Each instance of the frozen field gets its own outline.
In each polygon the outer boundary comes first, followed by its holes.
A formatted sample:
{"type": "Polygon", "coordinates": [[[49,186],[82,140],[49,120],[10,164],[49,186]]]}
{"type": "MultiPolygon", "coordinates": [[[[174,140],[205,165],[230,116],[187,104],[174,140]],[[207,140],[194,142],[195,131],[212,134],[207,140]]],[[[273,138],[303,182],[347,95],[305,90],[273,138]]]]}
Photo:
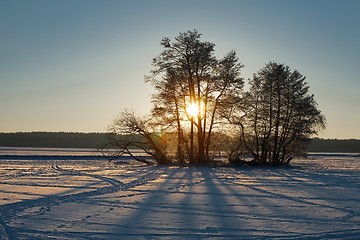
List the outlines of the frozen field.
{"type": "Polygon", "coordinates": [[[14,149],[0,148],[0,239],[202,239],[206,238],[225,239],[360,239],[360,155],[322,155],[312,156],[306,160],[293,160],[291,167],[237,167],[222,167],[212,168],[208,167],[184,168],[111,163],[97,156],[89,150],[39,149],[14,149]]]}

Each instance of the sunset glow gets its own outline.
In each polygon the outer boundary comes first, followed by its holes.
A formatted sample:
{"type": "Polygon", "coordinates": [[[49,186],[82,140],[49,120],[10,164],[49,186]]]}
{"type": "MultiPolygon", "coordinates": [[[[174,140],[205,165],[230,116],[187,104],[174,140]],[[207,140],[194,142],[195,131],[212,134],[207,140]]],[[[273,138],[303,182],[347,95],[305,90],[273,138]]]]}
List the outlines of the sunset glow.
{"type": "Polygon", "coordinates": [[[189,118],[195,118],[199,116],[199,115],[202,116],[205,114],[205,107],[203,102],[201,100],[200,103],[200,109],[197,101],[193,102],[189,101],[187,104],[186,102],[185,111],[189,118]]]}
{"type": "Polygon", "coordinates": [[[193,102],[191,103],[189,103],[186,108],[186,111],[189,116],[190,114],[190,117],[194,117],[193,118],[198,116],[199,112],[199,109],[197,103],[193,102]]]}

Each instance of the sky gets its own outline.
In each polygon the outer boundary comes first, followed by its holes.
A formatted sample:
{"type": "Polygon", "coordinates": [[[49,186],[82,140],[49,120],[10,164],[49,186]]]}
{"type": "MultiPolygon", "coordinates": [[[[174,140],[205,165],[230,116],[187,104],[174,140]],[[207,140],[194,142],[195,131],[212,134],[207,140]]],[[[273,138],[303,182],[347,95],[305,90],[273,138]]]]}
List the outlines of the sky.
{"type": "Polygon", "coordinates": [[[215,54],[220,58],[232,49],[236,51],[240,60],[245,65],[241,74],[246,80],[270,61],[283,63],[306,76],[310,90],[327,120],[327,129],[320,133],[318,137],[343,139],[354,138],[360,139],[360,79],[359,75],[360,61],[360,0],[303,0],[299,1],[277,0],[126,0],[119,1],[101,0],[36,0],[30,1],[0,0],[0,132],[49,131],[94,132],[105,132],[120,111],[133,108],[138,114],[149,114],[151,107],[151,95],[154,91],[151,85],[144,82],[144,75],[148,75],[152,67],[152,59],[162,52],[160,42],[163,37],[173,38],[181,32],[195,29],[202,33],[202,40],[216,43],[215,54]]]}

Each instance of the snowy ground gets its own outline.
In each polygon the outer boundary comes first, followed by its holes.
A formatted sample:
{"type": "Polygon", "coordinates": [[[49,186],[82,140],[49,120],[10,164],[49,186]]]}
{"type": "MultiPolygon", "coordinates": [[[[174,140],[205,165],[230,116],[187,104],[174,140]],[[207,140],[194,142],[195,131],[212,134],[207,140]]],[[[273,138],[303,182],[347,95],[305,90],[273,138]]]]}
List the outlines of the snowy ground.
{"type": "Polygon", "coordinates": [[[203,167],[190,168],[151,166],[109,163],[95,156],[86,150],[61,150],[57,151],[46,149],[0,149],[0,239],[202,239],[206,238],[221,239],[360,239],[360,155],[326,155],[313,156],[306,160],[293,160],[292,167],[264,167],[260,168],[248,167],[219,167],[215,168],[203,167]]]}

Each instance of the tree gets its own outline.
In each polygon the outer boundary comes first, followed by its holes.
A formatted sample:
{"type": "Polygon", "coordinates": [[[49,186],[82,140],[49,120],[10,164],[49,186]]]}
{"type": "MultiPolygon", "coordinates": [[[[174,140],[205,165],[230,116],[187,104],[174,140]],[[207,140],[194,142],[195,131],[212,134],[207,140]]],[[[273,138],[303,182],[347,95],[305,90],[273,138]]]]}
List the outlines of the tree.
{"type": "Polygon", "coordinates": [[[140,149],[151,156],[152,156],[155,161],[160,164],[167,164],[171,162],[167,148],[167,142],[165,136],[163,136],[156,131],[157,127],[150,118],[137,116],[133,111],[125,110],[117,117],[113,124],[109,126],[109,130],[113,135],[113,137],[109,138],[109,143],[103,148],[106,149],[110,148],[119,150],[114,152],[110,152],[112,158],[120,157],[124,154],[128,154],[136,160],[143,163],[150,165],[152,162],[137,156],[133,153],[134,149],[140,149]]]}
{"type": "Polygon", "coordinates": [[[179,34],[173,42],[168,38],[163,38],[161,44],[164,49],[159,56],[153,59],[153,64],[154,68],[145,81],[151,82],[157,91],[153,98],[154,108],[152,112],[153,117],[158,118],[160,124],[168,131],[177,131],[177,155],[180,161],[184,161],[185,154],[187,151],[190,163],[201,163],[210,161],[211,141],[214,128],[225,122],[220,111],[230,107],[228,99],[235,99],[234,95],[240,95],[243,85],[243,80],[240,76],[240,71],[243,66],[239,63],[235,52],[233,51],[227,54],[223,59],[219,60],[214,56],[214,48],[215,44],[208,42],[203,42],[200,40],[201,34],[195,30],[179,34]]]}
{"type": "Polygon", "coordinates": [[[291,71],[289,67],[278,63],[270,62],[253,77],[250,81],[250,90],[246,93],[244,98],[239,107],[244,112],[232,121],[240,127],[245,147],[254,158],[255,163],[260,164],[287,164],[291,161],[292,157],[303,153],[308,139],[315,134],[321,129],[325,127],[325,118],[321,113],[314,99],[314,95],[309,94],[309,87],[305,81],[305,77],[297,71],[291,71]]]}

